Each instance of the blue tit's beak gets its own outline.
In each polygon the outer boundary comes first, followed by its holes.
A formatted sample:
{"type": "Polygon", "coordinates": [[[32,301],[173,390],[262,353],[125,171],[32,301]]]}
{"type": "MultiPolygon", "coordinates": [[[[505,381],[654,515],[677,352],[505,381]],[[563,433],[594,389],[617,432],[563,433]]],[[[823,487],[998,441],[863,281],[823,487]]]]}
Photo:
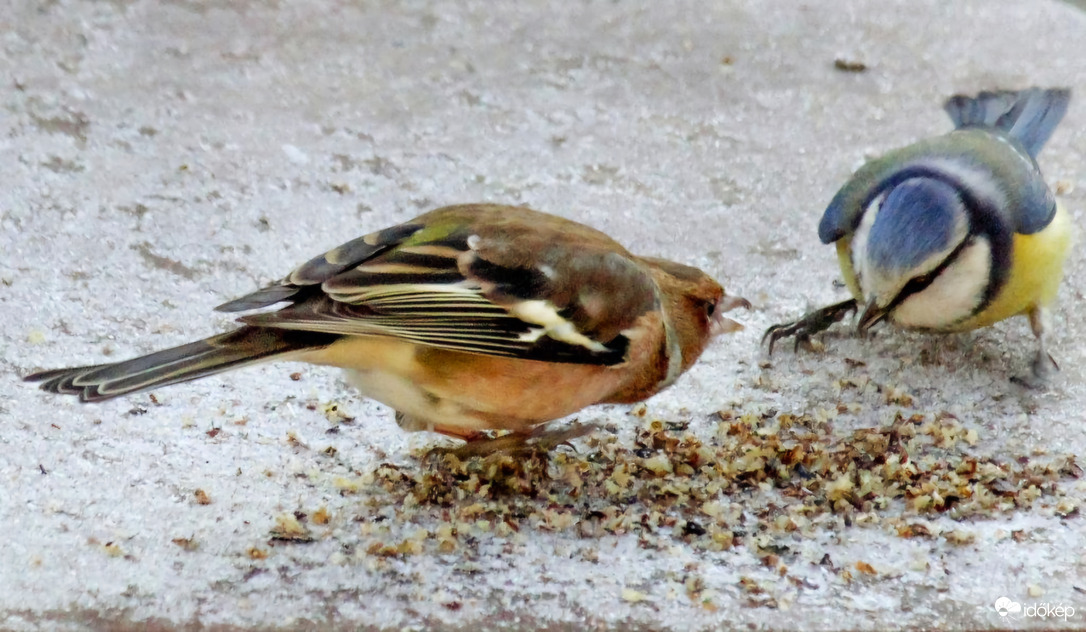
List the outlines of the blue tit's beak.
{"type": "Polygon", "coordinates": [[[869,329],[883,320],[889,315],[889,310],[885,308],[878,306],[874,298],[867,304],[857,324],[857,329],[860,334],[865,334],[869,329]]]}

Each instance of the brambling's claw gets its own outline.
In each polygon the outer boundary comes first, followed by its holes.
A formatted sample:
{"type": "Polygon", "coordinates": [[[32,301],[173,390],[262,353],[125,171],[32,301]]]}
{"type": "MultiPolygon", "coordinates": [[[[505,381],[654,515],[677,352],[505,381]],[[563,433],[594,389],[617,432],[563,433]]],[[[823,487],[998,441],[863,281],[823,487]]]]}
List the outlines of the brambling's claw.
{"type": "Polygon", "coordinates": [[[521,433],[510,433],[503,436],[472,439],[467,441],[464,445],[448,448],[436,448],[434,452],[448,453],[453,455],[462,461],[475,457],[484,457],[497,452],[517,451],[525,446],[528,436],[521,433]]]}
{"type": "Polygon", "coordinates": [[[435,448],[431,453],[452,454],[462,461],[476,456],[482,457],[499,452],[514,453],[528,451],[550,452],[563,444],[573,448],[570,441],[590,433],[599,427],[595,424],[574,423],[561,428],[550,429],[545,426],[540,426],[527,433],[510,433],[502,436],[489,438],[483,437],[470,439],[464,445],[453,448],[435,448]]]}
{"type": "Polygon", "coordinates": [[[534,430],[529,440],[532,447],[546,451],[550,451],[563,445],[567,446],[576,451],[575,447],[571,444],[572,440],[589,434],[601,427],[597,424],[575,422],[565,427],[553,429],[549,429],[545,426],[541,426],[534,430]]]}

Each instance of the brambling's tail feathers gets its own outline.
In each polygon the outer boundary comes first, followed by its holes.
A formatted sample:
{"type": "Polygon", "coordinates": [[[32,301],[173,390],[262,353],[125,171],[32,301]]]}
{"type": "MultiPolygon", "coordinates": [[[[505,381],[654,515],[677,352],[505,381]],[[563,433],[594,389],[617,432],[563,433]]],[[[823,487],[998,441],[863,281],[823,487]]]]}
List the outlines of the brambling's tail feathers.
{"type": "Polygon", "coordinates": [[[1036,157],[1066,113],[1071,96],[1071,90],[1064,88],[1047,89],[1032,88],[1020,91],[984,91],[975,96],[956,95],[948,99],[944,107],[957,128],[972,127],[993,127],[1004,131],[1021,142],[1031,156],[1036,157]]]}
{"type": "Polygon", "coordinates": [[[231,313],[235,312],[248,311],[268,307],[277,303],[293,300],[303,289],[285,283],[264,288],[215,307],[215,311],[231,313]]]}
{"type": "Polygon", "coordinates": [[[40,382],[40,388],[53,393],[78,395],[82,402],[96,402],[149,389],[192,380],[288,354],[326,346],[339,336],[309,332],[281,330],[247,326],[227,333],[120,362],[38,372],[24,377],[25,381],[40,382]]]}

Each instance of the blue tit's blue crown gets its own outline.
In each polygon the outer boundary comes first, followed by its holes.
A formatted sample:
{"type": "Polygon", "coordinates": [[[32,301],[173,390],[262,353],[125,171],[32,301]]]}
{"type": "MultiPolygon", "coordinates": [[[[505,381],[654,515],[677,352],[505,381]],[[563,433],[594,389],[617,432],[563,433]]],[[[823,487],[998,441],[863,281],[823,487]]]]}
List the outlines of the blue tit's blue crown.
{"type": "Polygon", "coordinates": [[[956,218],[963,212],[962,202],[954,187],[939,180],[928,178],[912,178],[890,190],[881,206],[868,236],[867,245],[867,256],[872,265],[883,270],[901,273],[918,267],[934,254],[946,250],[955,237],[956,218]]]}

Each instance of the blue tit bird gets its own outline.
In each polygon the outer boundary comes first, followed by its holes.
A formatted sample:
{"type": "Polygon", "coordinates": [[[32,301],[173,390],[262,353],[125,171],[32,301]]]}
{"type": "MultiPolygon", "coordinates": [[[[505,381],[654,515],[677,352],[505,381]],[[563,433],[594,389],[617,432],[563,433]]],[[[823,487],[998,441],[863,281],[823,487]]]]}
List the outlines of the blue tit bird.
{"type": "Polygon", "coordinates": [[[852,312],[862,309],[857,326],[860,333],[885,320],[901,328],[931,332],[958,332],[982,328],[1016,315],[1027,315],[1038,346],[1027,385],[1039,385],[1057,366],[1043,345],[1050,306],[1056,295],[1073,236],[1069,213],[1058,203],[1039,170],[1036,157],[1065,114],[1071,97],[1068,89],[1036,89],[983,92],[974,97],[956,95],[944,105],[955,125],[954,131],[900,148],[865,164],[834,196],[820,221],[819,236],[823,244],[836,243],[840,268],[853,298],[810,313],[797,321],[773,326],[764,333],[771,353],[777,339],[795,335],[797,346],[852,312]]]}

